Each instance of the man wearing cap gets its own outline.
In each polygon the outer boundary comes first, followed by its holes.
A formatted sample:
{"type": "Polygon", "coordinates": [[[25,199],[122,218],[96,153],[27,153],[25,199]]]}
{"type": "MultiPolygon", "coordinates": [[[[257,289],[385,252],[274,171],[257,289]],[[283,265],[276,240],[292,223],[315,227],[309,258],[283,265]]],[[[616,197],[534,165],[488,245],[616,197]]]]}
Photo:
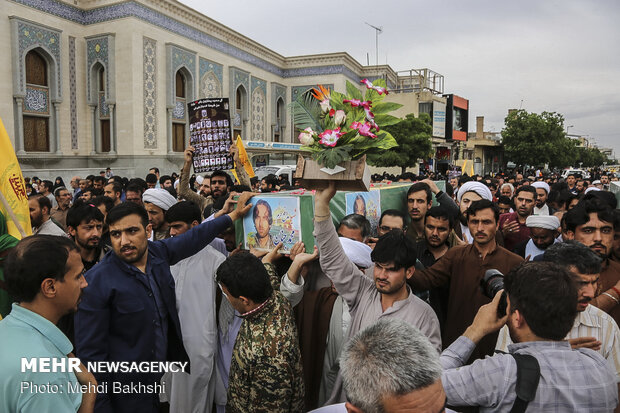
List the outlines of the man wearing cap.
{"type": "Polygon", "coordinates": [[[165,220],[165,214],[168,209],[176,203],[176,200],[167,190],[159,188],[152,188],[145,191],[143,195],[143,200],[144,206],[148,213],[149,218],[149,222],[152,226],[152,233],[149,240],[154,241],[165,239],[170,237],[168,224],[165,220]]]}
{"type": "Polygon", "coordinates": [[[560,222],[558,218],[552,215],[542,215],[538,216],[532,215],[526,219],[526,225],[530,231],[530,239],[523,241],[516,246],[513,252],[530,261],[539,255],[543,254],[545,250],[558,241],[560,222]]]}
{"type": "Polygon", "coordinates": [[[542,181],[538,181],[531,184],[536,190],[536,197],[535,206],[532,215],[551,215],[555,212],[552,208],[548,206],[547,201],[548,195],[550,191],[550,187],[546,182],[542,181]]]}
{"type": "Polygon", "coordinates": [[[459,189],[457,195],[457,202],[459,206],[459,225],[455,225],[454,231],[459,238],[470,244],[473,242],[473,238],[468,228],[466,212],[470,205],[474,202],[483,199],[491,201],[493,200],[493,196],[489,188],[481,182],[470,181],[463,184],[459,189]]]}

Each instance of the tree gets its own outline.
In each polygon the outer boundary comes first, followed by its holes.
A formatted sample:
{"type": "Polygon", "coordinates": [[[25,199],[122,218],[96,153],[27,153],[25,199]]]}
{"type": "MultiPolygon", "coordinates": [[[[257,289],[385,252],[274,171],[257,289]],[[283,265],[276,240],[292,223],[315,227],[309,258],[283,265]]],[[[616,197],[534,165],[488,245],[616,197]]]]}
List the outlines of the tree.
{"type": "Polygon", "coordinates": [[[606,155],[601,152],[598,148],[592,148],[578,147],[577,150],[577,163],[582,163],[582,167],[593,167],[600,166],[604,163],[610,163],[610,162],[606,155]]]}
{"type": "Polygon", "coordinates": [[[430,116],[423,112],[417,119],[414,114],[409,114],[403,119],[395,125],[387,126],[385,129],[392,134],[399,146],[385,151],[379,154],[368,155],[367,162],[371,165],[381,167],[392,167],[397,166],[401,168],[401,173],[405,173],[406,168],[415,166],[420,158],[429,158],[432,154],[432,129],[430,116]]]}
{"type": "Polygon", "coordinates": [[[539,166],[547,163],[552,167],[564,167],[572,165],[577,159],[576,141],[567,137],[564,128],[564,119],[562,115],[554,112],[545,112],[541,114],[529,113],[523,109],[509,113],[505,120],[505,126],[501,133],[507,159],[519,165],[530,165],[539,166]]]}

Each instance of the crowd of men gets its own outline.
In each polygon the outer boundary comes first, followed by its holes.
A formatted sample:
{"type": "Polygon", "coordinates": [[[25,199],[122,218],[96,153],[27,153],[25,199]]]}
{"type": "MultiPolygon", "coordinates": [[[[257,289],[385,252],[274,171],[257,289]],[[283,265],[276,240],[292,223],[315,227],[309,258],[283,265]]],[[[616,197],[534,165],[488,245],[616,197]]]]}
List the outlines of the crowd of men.
{"type": "MultiPolygon", "coordinates": [[[[620,215],[615,197],[608,189],[615,176],[597,169],[590,178],[552,174],[441,177],[434,174],[372,177],[374,182],[410,182],[401,207],[382,211],[375,233],[361,209],[335,223],[329,206],[336,192],[334,183],[314,193],[314,250],[299,242],[286,255],[270,235],[271,205],[251,198],[260,192],[286,191],[300,188],[283,177],[250,178],[243,167],[235,168],[236,183],[227,171],[216,171],[205,176],[191,175],[193,148],[188,147],[180,174],[163,175],[153,167],[144,179],[116,177],[109,168],[97,176],[73,177],[68,188],[61,180],[28,179],[29,206],[33,235],[19,241],[7,234],[5,217],[0,217],[0,411],[161,412],[385,412],[502,411],[569,412],[619,412],[620,352],[620,215]],[[86,371],[87,362],[177,362],[191,367],[177,372],[130,371],[86,371]],[[24,372],[21,360],[29,357],[80,358],[82,371],[24,372]],[[236,244],[234,221],[243,218],[251,209],[256,231],[248,252],[236,244]],[[24,390],[24,381],[38,389],[47,384],[83,387],[81,392],[52,392],[24,390]],[[112,382],[127,390],[139,385],[139,391],[112,391],[112,382]]],[[[232,156],[241,165],[233,145],[232,156]]]]}

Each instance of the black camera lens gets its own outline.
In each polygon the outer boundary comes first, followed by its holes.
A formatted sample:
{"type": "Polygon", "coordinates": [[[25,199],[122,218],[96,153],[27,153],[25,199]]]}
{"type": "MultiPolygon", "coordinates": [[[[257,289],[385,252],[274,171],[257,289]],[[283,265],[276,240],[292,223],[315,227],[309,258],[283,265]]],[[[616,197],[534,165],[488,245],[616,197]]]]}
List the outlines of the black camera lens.
{"type": "MultiPolygon", "coordinates": [[[[481,283],[482,291],[485,296],[492,300],[499,291],[504,289],[504,277],[502,273],[494,268],[486,271],[481,283]]],[[[507,303],[505,290],[501,295],[497,310],[498,317],[503,317],[506,315],[507,303]]]]}

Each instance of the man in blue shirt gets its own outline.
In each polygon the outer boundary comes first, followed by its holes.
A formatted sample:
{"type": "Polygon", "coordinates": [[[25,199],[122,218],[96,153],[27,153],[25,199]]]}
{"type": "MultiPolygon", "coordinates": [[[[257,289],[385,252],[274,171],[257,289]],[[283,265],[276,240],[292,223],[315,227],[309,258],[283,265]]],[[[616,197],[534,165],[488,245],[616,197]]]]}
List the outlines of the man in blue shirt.
{"type": "Polygon", "coordinates": [[[84,366],[80,366],[81,371],[74,371],[68,367],[72,349],[71,343],[55,325],[63,315],[76,311],[82,291],[87,285],[83,275],[83,266],[78,248],[72,241],[65,237],[48,235],[36,235],[21,240],[7,258],[6,268],[8,292],[18,301],[13,304],[11,312],[0,324],[0,411],[4,413],[23,412],[69,412],[73,411],[92,412],[94,407],[96,382],[93,375],[87,372],[84,366]],[[79,385],[86,385],[92,392],[82,394],[79,385]],[[53,367],[53,362],[64,363],[65,368],[53,367]],[[40,362],[50,361],[46,369],[40,362]],[[33,364],[25,366],[23,360],[33,364]]]}
{"type": "MultiPolygon", "coordinates": [[[[113,252],[109,253],[84,276],[89,283],[75,318],[75,339],[77,355],[84,361],[125,361],[132,362],[155,361],[176,361],[185,362],[189,360],[183,345],[175,298],[175,283],[170,271],[170,266],[199,252],[234,221],[247,213],[251,206],[246,204],[252,193],[244,193],[240,197],[235,210],[229,214],[201,224],[176,237],[154,242],[147,241],[152,229],[145,209],[137,204],[127,202],[114,207],[106,216],[113,252]]],[[[108,383],[108,392],[98,394],[96,412],[157,412],[159,408],[159,393],[163,390],[159,384],[162,373],[132,372],[110,372],[94,374],[99,381],[108,383]],[[139,384],[143,387],[124,387],[139,384]]]]}

